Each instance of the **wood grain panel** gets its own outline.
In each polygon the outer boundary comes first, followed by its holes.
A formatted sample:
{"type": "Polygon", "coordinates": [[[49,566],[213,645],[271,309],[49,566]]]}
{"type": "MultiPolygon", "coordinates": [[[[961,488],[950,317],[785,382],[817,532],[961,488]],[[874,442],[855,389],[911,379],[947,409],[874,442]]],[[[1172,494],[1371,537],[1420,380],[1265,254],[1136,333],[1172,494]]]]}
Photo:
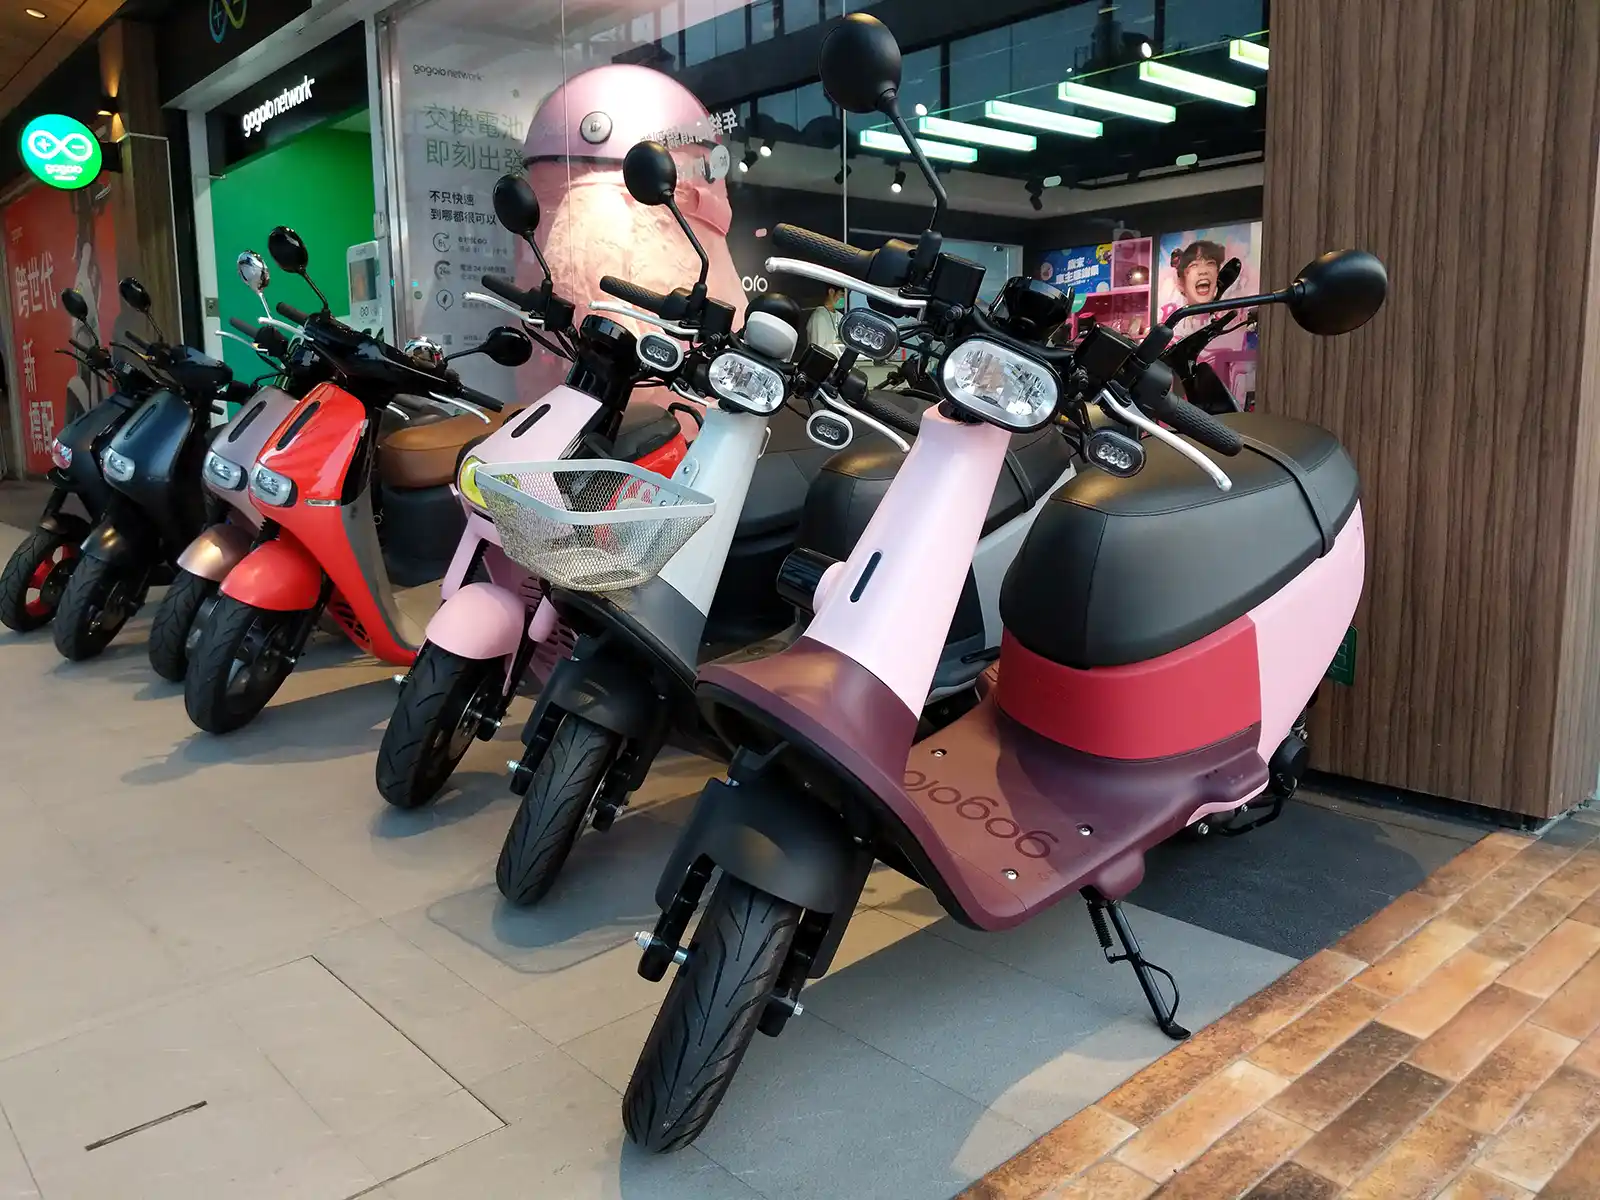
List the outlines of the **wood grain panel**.
{"type": "Polygon", "coordinates": [[[1286,278],[1321,249],[1358,245],[1379,254],[1391,271],[1390,303],[1371,327],[1344,339],[1311,339],[1278,311],[1263,314],[1262,404],[1327,425],[1349,445],[1362,472],[1369,547],[1356,687],[1329,687],[1316,715],[1315,761],[1323,770],[1535,816],[1560,810],[1593,791],[1600,752],[1600,633],[1595,627],[1600,500],[1595,302],[1591,297],[1600,88],[1600,5],[1584,0],[1280,0],[1272,6],[1272,89],[1268,120],[1264,229],[1264,277],[1286,278]]]}

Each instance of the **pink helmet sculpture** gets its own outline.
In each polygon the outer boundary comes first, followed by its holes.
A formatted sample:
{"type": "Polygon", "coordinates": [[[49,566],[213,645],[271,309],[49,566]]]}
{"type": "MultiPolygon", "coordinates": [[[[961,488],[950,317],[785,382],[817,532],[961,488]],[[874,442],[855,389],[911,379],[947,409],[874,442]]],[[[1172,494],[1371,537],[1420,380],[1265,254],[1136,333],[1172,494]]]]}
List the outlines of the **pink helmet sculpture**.
{"type": "MultiPolygon", "coordinates": [[[[724,181],[732,157],[719,137],[726,130],[685,87],[666,74],[635,64],[607,64],[576,75],[545,98],[530,125],[524,149],[529,180],[540,202],[542,215],[537,241],[550,267],[557,293],[573,301],[580,322],[592,301],[608,300],[597,284],[603,275],[614,275],[663,293],[695,283],[700,261],[667,210],[637,204],[627,192],[620,167],[629,149],[642,139],[661,140],[671,148],[678,167],[677,203],[712,263],[707,282],[709,294],[744,311],[744,292],[726,240],[732,214],[724,181]]],[[[517,373],[520,400],[530,403],[562,380],[567,364],[546,355],[517,373]]],[[[538,280],[537,268],[526,249],[518,280],[524,287],[538,280]]],[[[619,317],[639,333],[643,327],[619,317]]]]}

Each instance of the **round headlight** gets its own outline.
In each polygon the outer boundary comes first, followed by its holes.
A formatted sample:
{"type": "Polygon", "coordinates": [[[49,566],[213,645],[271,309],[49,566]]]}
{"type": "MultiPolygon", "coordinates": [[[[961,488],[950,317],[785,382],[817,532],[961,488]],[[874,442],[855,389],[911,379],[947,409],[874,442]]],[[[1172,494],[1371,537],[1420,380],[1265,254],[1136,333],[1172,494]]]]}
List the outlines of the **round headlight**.
{"type": "Polygon", "coordinates": [[[487,511],[487,505],[476,479],[477,472],[484,460],[470,454],[462,463],[457,475],[457,489],[466,500],[477,509],[487,511]]]}
{"type": "Polygon", "coordinates": [[[782,405],[786,391],[784,380],[778,372],[739,353],[728,352],[719,356],[710,366],[708,378],[712,391],[721,398],[758,415],[766,415],[774,412],[782,405]]]}
{"type": "Polygon", "coordinates": [[[998,343],[982,338],[971,338],[954,347],[946,356],[941,369],[941,382],[950,399],[975,416],[1007,429],[1024,433],[1044,426],[1054,415],[1059,397],[1059,384],[1055,373],[1047,366],[998,343]]]}

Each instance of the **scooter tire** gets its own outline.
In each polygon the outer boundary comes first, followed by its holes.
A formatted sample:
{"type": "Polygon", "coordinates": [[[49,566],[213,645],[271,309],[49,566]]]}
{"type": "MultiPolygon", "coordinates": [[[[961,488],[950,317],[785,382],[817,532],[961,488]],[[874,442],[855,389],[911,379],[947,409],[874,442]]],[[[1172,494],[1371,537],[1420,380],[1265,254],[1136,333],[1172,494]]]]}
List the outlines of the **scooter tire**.
{"type": "Polygon", "coordinates": [[[432,802],[443,789],[470,745],[470,737],[457,747],[452,744],[471,703],[494,679],[505,677],[505,658],[482,660],[463,657],[426,642],[408,674],[381,744],[375,771],[376,786],[388,804],[410,811],[432,802]]]}
{"type": "Polygon", "coordinates": [[[515,906],[531,906],[549,893],[579,836],[583,822],[613,760],[620,739],[618,735],[583,718],[569,714],[564,716],[550,745],[537,766],[504,841],[496,869],[496,882],[502,895],[515,906]]]}
{"type": "Polygon", "coordinates": [[[0,624],[18,633],[32,632],[49,622],[58,610],[63,584],[51,578],[57,570],[64,570],[69,579],[77,547],[70,540],[43,530],[36,530],[27,537],[12,554],[0,576],[0,624]],[[28,592],[38,592],[38,598],[29,601],[28,592]],[[64,550],[69,552],[58,558],[64,550]]]}
{"type": "Polygon", "coordinates": [[[219,586],[217,582],[180,569],[155,612],[149,640],[149,657],[152,668],[161,677],[172,682],[183,682],[186,676],[188,657],[188,643],[200,611],[219,586]]]}
{"type": "Polygon", "coordinates": [[[190,656],[185,679],[185,706],[192,723],[206,733],[223,734],[235,731],[252,721],[266,706],[293,668],[293,660],[283,659],[263,683],[237,697],[230,694],[235,664],[256,626],[264,625],[269,636],[287,631],[306,615],[302,612],[284,612],[261,609],[225,595],[218,600],[194,653],[190,656]]]}
{"type": "Polygon", "coordinates": [[[623,1122],[631,1140],[647,1151],[659,1153],[681,1149],[695,1139],[711,1120],[754,1036],[794,940],[801,914],[798,908],[734,877],[723,875],[700,921],[685,961],[678,971],[642,1050],[623,1098],[623,1122]]]}
{"type": "Polygon", "coordinates": [[[126,596],[119,607],[107,617],[107,606],[115,597],[117,588],[130,582],[128,573],[123,567],[86,555],[71,574],[54,619],[54,643],[59,653],[70,662],[84,661],[99,656],[119,633],[137,607],[136,597],[126,596]]]}

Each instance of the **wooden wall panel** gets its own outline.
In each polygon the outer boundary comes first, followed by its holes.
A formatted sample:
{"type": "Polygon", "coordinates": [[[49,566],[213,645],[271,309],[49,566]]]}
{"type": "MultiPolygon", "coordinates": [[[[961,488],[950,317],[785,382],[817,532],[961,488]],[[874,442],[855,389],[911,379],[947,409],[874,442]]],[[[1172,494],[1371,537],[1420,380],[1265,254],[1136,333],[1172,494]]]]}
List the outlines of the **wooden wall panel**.
{"type": "Polygon", "coordinates": [[[1319,250],[1353,245],[1375,251],[1390,268],[1391,299],[1373,325],[1345,339],[1311,339],[1278,310],[1264,314],[1261,403],[1329,426],[1350,446],[1362,473],[1369,546],[1356,687],[1328,687],[1316,718],[1315,764],[1340,774],[1536,816],[1558,811],[1592,792],[1600,759],[1600,634],[1593,628],[1600,532],[1595,298],[1591,294],[1600,98],[1600,5],[1584,0],[1280,0],[1273,4],[1264,220],[1264,279],[1286,279],[1319,250]]]}

